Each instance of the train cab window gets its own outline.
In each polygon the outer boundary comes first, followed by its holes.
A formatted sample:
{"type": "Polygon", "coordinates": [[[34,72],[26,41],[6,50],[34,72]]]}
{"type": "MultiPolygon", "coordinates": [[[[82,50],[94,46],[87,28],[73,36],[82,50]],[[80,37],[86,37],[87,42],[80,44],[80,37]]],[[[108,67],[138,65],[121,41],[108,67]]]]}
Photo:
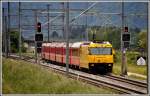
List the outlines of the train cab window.
{"type": "Polygon", "coordinates": [[[112,48],[89,48],[89,54],[92,55],[111,55],[112,53],[112,48]]]}

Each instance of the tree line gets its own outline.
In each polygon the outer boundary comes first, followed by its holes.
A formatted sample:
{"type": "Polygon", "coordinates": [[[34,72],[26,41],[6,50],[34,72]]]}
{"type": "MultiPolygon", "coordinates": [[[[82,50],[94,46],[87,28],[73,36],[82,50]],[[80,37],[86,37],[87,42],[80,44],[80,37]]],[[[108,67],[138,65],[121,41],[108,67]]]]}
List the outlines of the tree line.
{"type": "MultiPolygon", "coordinates": [[[[87,36],[88,36],[88,40],[91,41],[93,40],[93,34],[95,34],[95,40],[103,41],[107,41],[111,42],[114,48],[116,49],[120,49],[121,39],[121,28],[113,26],[108,27],[96,26],[92,26],[87,28],[86,26],[73,26],[70,28],[70,32],[69,37],[71,39],[77,39],[79,41],[87,40],[87,36]]],[[[147,30],[142,30],[138,28],[130,28],[129,30],[131,38],[130,43],[130,49],[139,50],[137,49],[141,48],[146,51],[147,49],[147,34],[147,30]]],[[[11,52],[18,52],[19,50],[19,32],[17,31],[11,30],[13,31],[10,31],[11,50],[11,52]]],[[[61,40],[61,38],[55,30],[50,37],[58,38],[58,36],[61,40]]],[[[22,44],[22,52],[25,52],[26,50],[23,43],[22,44]]],[[[22,42],[24,42],[24,37],[22,37],[22,42]]],[[[4,37],[3,35],[3,39],[5,39],[4,37]]],[[[2,43],[4,43],[3,41],[2,43]]],[[[4,50],[4,47],[3,48],[4,50]]]]}

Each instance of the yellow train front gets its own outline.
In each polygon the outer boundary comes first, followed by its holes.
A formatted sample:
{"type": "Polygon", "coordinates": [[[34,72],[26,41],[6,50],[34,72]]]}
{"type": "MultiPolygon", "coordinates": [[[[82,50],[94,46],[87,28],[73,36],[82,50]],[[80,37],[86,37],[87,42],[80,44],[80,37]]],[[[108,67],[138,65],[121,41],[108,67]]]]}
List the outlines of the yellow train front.
{"type": "Polygon", "coordinates": [[[80,48],[81,52],[80,50],[80,67],[86,68],[93,72],[104,73],[108,73],[112,72],[113,65],[114,61],[114,54],[115,54],[111,44],[108,42],[96,42],[94,43],[92,42],[87,45],[85,43],[85,45],[83,44],[80,48]]]}

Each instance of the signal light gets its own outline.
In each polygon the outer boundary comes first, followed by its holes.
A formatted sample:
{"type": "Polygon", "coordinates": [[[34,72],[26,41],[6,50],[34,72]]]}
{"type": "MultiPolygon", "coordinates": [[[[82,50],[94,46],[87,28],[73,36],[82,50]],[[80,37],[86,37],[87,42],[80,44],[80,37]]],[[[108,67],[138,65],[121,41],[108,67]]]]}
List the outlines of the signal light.
{"type": "Polygon", "coordinates": [[[124,32],[128,32],[128,27],[125,27],[124,30],[124,32]]]}
{"type": "Polygon", "coordinates": [[[124,42],[124,48],[129,48],[129,44],[131,43],[127,42],[124,42]]]}
{"type": "Polygon", "coordinates": [[[43,34],[35,34],[35,41],[43,41],[43,34]]]}
{"type": "Polygon", "coordinates": [[[37,42],[37,47],[42,47],[42,42],[37,42]]]}
{"type": "Polygon", "coordinates": [[[37,53],[41,53],[42,49],[41,47],[39,48],[37,48],[37,53]]]}
{"type": "Polygon", "coordinates": [[[130,41],[130,34],[123,34],[122,37],[122,41],[130,41]]]}
{"type": "Polygon", "coordinates": [[[37,32],[41,32],[41,23],[39,21],[37,24],[37,32]]]}

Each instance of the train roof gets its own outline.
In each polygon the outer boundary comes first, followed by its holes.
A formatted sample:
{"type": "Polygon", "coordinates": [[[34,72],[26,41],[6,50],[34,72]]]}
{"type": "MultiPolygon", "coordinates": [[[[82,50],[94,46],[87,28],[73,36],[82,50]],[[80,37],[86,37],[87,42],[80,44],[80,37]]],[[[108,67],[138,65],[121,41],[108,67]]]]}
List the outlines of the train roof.
{"type": "Polygon", "coordinates": [[[71,47],[75,48],[79,48],[80,47],[82,43],[80,42],[77,42],[73,43],[71,47]]]}
{"type": "MultiPolygon", "coordinates": [[[[56,42],[51,42],[53,43],[43,43],[42,46],[46,46],[57,47],[66,47],[66,43],[64,42],[60,43],[56,42]]],[[[76,48],[78,48],[84,43],[80,42],[76,42],[74,43],[69,43],[69,47],[76,48]]]]}
{"type": "Polygon", "coordinates": [[[104,42],[99,42],[93,43],[93,42],[88,46],[91,47],[112,47],[111,43],[107,41],[102,41],[104,42]]]}
{"type": "MultiPolygon", "coordinates": [[[[102,42],[98,42],[94,43],[96,42],[82,41],[84,42],[79,42],[69,43],[69,47],[74,48],[80,48],[82,46],[86,46],[93,47],[98,46],[96,47],[100,46],[107,47],[112,47],[112,45],[108,42],[106,41],[102,42]]],[[[66,42],[52,42],[50,43],[42,43],[42,46],[46,46],[57,47],[66,47],[66,42]]]]}

